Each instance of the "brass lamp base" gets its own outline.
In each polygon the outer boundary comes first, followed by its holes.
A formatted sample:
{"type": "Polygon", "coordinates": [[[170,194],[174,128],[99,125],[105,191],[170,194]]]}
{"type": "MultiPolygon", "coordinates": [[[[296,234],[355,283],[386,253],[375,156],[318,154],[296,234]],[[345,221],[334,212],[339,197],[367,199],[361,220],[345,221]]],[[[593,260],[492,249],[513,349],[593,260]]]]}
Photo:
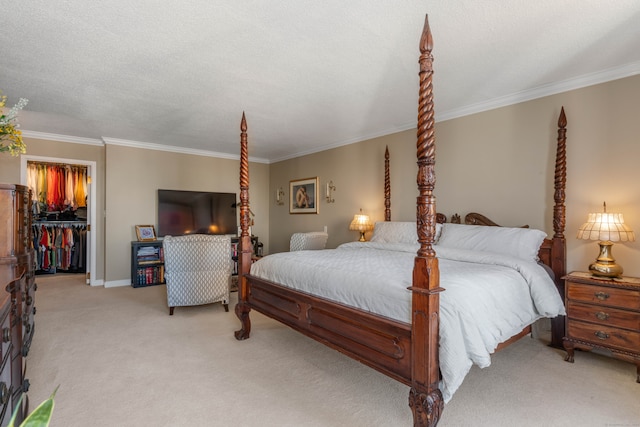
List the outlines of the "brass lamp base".
{"type": "Polygon", "coordinates": [[[591,264],[589,267],[589,271],[595,276],[611,278],[616,278],[622,276],[623,269],[620,265],[616,264],[615,260],[611,254],[611,248],[613,244],[611,241],[599,241],[600,248],[600,252],[596,262],[591,264]]]}
{"type": "Polygon", "coordinates": [[[360,231],[360,237],[359,241],[361,242],[365,242],[366,241],[365,237],[365,233],[364,231],[360,231]]]}

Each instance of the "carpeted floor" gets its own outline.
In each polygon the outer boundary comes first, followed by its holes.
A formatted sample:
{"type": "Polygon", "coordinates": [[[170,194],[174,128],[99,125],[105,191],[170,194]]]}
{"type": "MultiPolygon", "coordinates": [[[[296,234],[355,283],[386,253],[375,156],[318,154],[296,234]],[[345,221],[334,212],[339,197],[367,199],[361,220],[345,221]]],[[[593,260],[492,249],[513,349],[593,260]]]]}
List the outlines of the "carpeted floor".
{"type": "MultiPolygon", "coordinates": [[[[29,398],[32,409],[58,386],[52,427],[99,426],[310,426],[411,426],[407,387],[255,312],[252,316],[252,336],[248,341],[237,342],[232,333],[240,325],[233,311],[225,312],[220,304],[178,309],[169,317],[164,286],[134,289],[130,287],[111,288],[89,287],[78,276],[38,276],[37,308],[35,338],[27,361],[27,376],[31,383],[29,398]]],[[[564,352],[548,347],[543,339],[524,338],[494,356],[491,368],[472,370],[445,410],[439,426],[640,426],[640,384],[635,383],[636,366],[596,354],[577,352],[575,364],[563,362],[564,352]]]]}

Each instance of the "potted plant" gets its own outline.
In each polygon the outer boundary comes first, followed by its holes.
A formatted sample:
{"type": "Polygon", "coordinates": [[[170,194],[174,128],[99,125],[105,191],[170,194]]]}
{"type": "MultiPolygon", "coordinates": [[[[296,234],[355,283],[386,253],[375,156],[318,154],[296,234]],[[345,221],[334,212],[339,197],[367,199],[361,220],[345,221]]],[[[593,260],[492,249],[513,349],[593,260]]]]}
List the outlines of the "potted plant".
{"type": "Polygon", "coordinates": [[[5,115],[4,108],[6,104],[7,97],[3,95],[0,95],[0,153],[7,152],[14,156],[26,152],[26,146],[22,139],[22,135],[17,122],[17,114],[27,104],[28,100],[21,97],[17,103],[5,115]]]}

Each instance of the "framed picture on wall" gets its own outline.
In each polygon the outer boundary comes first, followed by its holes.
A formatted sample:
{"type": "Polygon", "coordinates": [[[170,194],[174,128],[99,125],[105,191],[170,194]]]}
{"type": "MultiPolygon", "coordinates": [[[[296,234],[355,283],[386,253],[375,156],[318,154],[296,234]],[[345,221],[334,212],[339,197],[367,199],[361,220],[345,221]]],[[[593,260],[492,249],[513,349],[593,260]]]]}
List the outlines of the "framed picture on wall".
{"type": "Polygon", "coordinates": [[[156,241],[156,236],[155,229],[153,225],[135,225],[136,233],[138,241],[144,242],[145,241],[156,241]]]}
{"type": "Polygon", "coordinates": [[[290,181],[290,192],[289,190],[290,200],[289,207],[290,214],[318,214],[318,180],[317,176],[312,178],[308,178],[290,181]]]}

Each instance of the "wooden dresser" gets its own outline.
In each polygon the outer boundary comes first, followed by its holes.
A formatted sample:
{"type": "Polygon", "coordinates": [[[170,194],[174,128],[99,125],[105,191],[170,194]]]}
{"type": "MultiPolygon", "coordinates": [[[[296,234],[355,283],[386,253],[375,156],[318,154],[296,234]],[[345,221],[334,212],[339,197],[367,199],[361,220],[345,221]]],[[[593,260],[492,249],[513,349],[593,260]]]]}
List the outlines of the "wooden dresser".
{"type": "Polygon", "coordinates": [[[567,311],[565,336],[563,340],[564,347],[567,352],[566,361],[574,363],[574,349],[590,350],[595,348],[607,350],[611,356],[636,364],[636,381],[640,383],[640,278],[624,277],[615,279],[599,278],[587,272],[573,272],[564,277],[567,311]]]}
{"type": "MultiPolygon", "coordinates": [[[[25,377],[25,359],[28,354],[34,331],[35,295],[36,291],[34,253],[31,235],[31,199],[29,189],[25,186],[9,184],[0,184],[0,285],[5,291],[0,290],[0,319],[2,330],[0,377],[0,427],[7,425],[12,412],[22,394],[28,392],[29,382],[25,377]]],[[[16,419],[18,425],[28,410],[27,399],[24,397],[16,419]]]]}

